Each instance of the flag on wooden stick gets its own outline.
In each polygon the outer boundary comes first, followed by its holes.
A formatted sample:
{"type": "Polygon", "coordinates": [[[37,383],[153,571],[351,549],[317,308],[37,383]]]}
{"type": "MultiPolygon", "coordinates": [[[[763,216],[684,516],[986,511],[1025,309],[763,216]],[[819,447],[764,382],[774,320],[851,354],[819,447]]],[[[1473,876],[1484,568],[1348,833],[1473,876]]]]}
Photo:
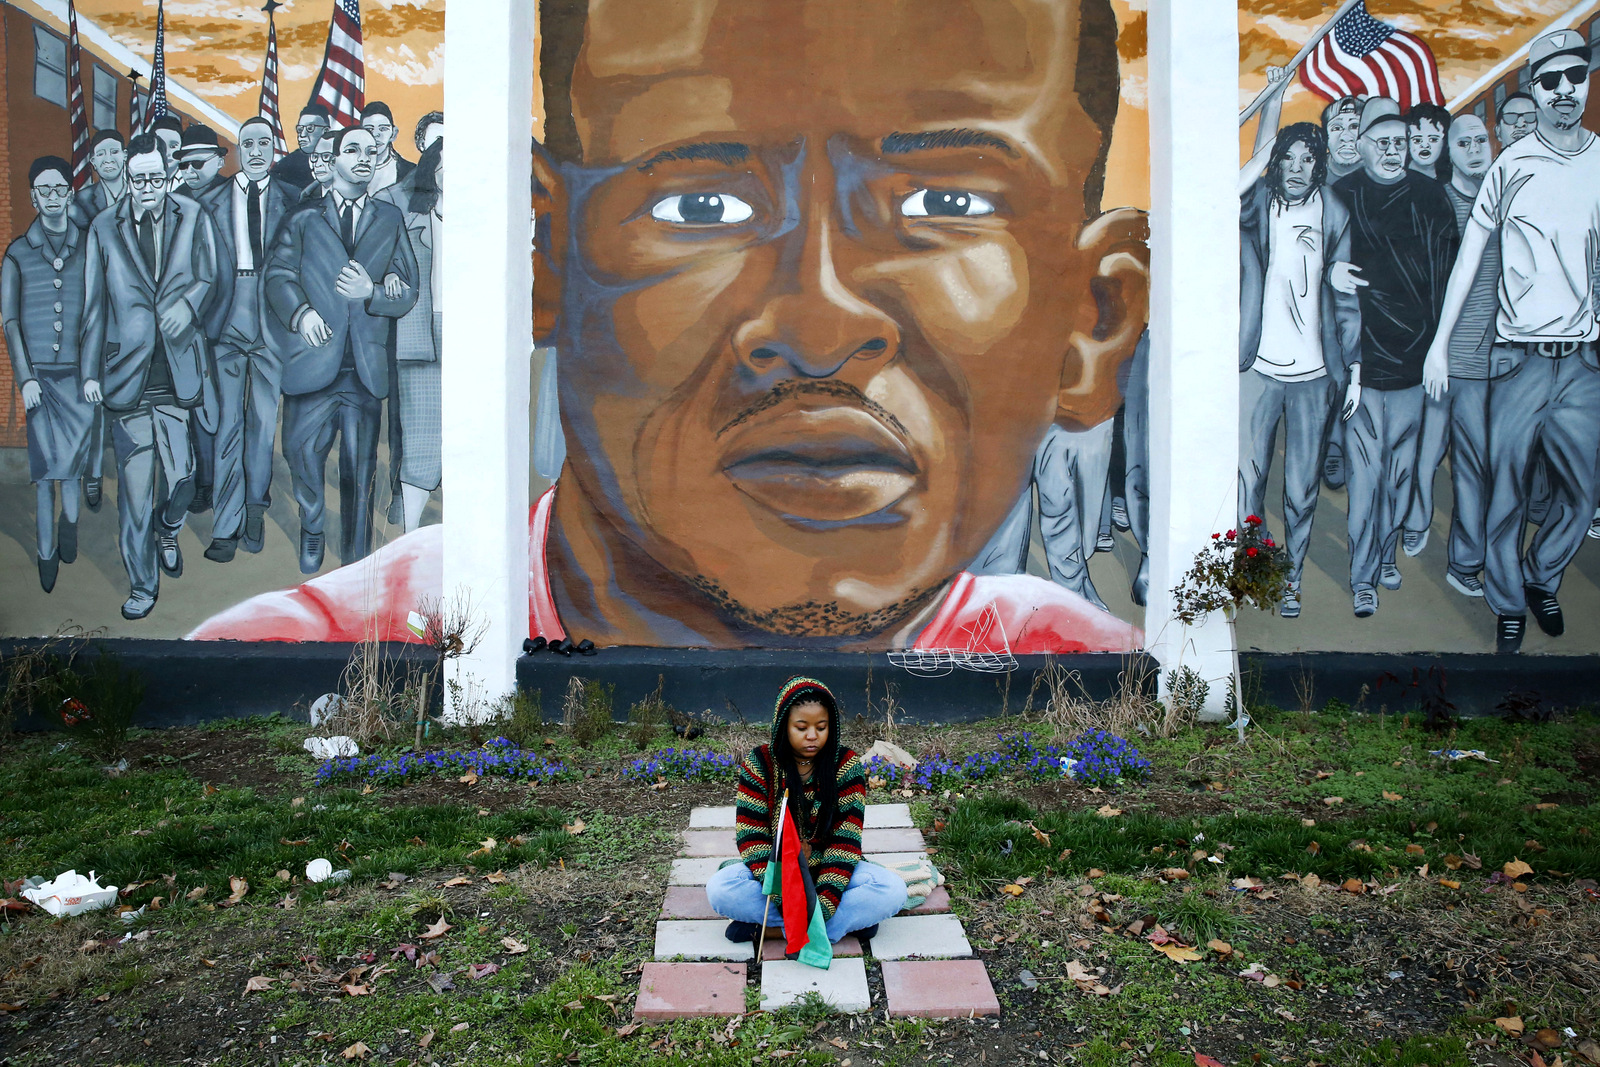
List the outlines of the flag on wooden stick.
{"type": "Polygon", "coordinates": [[[1427,44],[1418,37],[1373,17],[1362,1],[1339,17],[1330,33],[1325,34],[1300,69],[1303,84],[1330,101],[1345,96],[1384,96],[1397,101],[1403,114],[1419,103],[1444,104],[1436,62],[1427,44]]]}
{"type": "Polygon", "coordinates": [[[832,959],[832,948],[826,930],[822,907],[808,863],[801,847],[801,838],[789,805],[787,791],[781,802],[774,836],[773,855],[766,866],[762,891],[769,897],[779,895],[786,945],[786,957],[820,969],[829,969],[832,959]]]}

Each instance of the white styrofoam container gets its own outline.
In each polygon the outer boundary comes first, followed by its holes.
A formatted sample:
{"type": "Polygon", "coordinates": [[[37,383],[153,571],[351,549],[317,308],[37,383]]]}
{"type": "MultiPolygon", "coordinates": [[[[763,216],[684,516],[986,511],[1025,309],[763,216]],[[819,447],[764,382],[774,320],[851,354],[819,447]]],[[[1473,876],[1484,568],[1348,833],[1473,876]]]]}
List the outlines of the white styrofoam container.
{"type": "Polygon", "coordinates": [[[93,870],[86,879],[74,870],[69,870],[50,881],[22,889],[22,896],[55,916],[71,916],[105,907],[116,901],[118,886],[103,887],[98,884],[97,875],[93,870]]]}

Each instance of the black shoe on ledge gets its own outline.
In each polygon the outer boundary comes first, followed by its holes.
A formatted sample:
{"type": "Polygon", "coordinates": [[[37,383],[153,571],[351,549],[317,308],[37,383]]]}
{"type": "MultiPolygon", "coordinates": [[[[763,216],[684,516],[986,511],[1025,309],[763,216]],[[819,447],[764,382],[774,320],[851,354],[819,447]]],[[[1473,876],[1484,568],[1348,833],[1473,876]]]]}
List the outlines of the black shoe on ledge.
{"type": "Polygon", "coordinates": [[[737,921],[732,921],[726,929],[725,934],[726,939],[734,943],[747,942],[753,943],[760,934],[761,928],[759,924],[737,921]]]}

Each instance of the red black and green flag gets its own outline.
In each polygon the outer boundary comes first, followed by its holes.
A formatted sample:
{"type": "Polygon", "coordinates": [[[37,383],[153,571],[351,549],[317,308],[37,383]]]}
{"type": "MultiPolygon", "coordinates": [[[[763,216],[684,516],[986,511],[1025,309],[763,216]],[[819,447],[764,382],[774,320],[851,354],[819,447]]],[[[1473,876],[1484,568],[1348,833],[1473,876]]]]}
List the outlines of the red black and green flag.
{"type": "Polygon", "coordinates": [[[780,805],[773,847],[774,853],[766,868],[762,890],[768,897],[779,896],[786,942],[785,951],[786,957],[820,969],[829,969],[832,958],[832,947],[827,935],[822,907],[809,866],[801,850],[801,839],[785,795],[780,805]]]}

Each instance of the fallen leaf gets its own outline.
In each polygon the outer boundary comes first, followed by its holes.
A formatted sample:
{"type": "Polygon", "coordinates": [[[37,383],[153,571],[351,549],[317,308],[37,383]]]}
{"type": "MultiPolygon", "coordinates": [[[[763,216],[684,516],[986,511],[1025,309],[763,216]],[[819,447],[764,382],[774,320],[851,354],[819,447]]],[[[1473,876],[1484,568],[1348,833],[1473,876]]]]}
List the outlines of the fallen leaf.
{"type": "Polygon", "coordinates": [[[1366,887],[1360,879],[1352,877],[1346,880],[1341,887],[1344,891],[1358,895],[1366,892],[1366,887]]]}
{"type": "Polygon", "coordinates": [[[492,884],[507,884],[507,878],[503,871],[496,871],[484,876],[484,880],[492,884]]]}
{"type": "Polygon", "coordinates": [[[1576,1052],[1592,1064],[1600,1064],[1600,1045],[1591,1039],[1586,1038],[1580,1041],[1576,1047],[1576,1052]]]}
{"type": "Polygon", "coordinates": [[[1091,868],[1084,877],[1090,880],[1094,880],[1105,876],[1105,872],[1098,868],[1091,868]]]}
{"type": "Polygon", "coordinates": [[[1551,802],[1544,802],[1533,805],[1537,811],[1546,811],[1558,809],[1561,806],[1557,803],[1551,802]]]}
{"type": "Polygon", "coordinates": [[[1533,1035],[1532,1040],[1546,1050],[1553,1050],[1561,1047],[1563,1043],[1563,1036],[1560,1031],[1550,1028],[1541,1028],[1533,1035]]]}
{"type": "Polygon", "coordinates": [[[1533,868],[1525,862],[1518,859],[1514,859],[1505,863],[1502,869],[1506,877],[1516,879],[1522,876],[1533,874],[1533,868]]]}
{"type": "Polygon", "coordinates": [[[1446,879],[1440,879],[1438,884],[1449,889],[1460,889],[1460,882],[1446,879]]]}
{"type": "Polygon", "coordinates": [[[1316,855],[1320,853],[1321,849],[1320,843],[1316,841],[1312,841],[1307,845],[1306,852],[1312,855],[1316,855]]]}
{"type": "Polygon", "coordinates": [[[1445,866],[1451,870],[1458,870],[1464,862],[1460,856],[1453,854],[1447,854],[1443,859],[1445,866]]]}
{"type": "Polygon", "coordinates": [[[1319,876],[1314,873],[1308,873],[1300,880],[1300,884],[1304,889],[1313,890],[1317,888],[1321,885],[1321,880],[1319,876]]]}
{"type": "Polygon", "coordinates": [[[290,840],[286,838],[280,837],[280,844],[285,846],[296,847],[306,846],[310,843],[309,839],[290,840]]]}
{"type": "Polygon", "coordinates": [[[564,825],[564,829],[568,834],[576,836],[583,833],[586,828],[586,823],[580,817],[576,817],[572,823],[564,825]]]}
{"type": "Polygon", "coordinates": [[[342,1050],[342,1057],[347,1060],[365,1060],[370,1050],[363,1042],[358,1041],[342,1050]]]}
{"type": "Polygon", "coordinates": [[[1190,876],[1190,872],[1183,868],[1172,867],[1161,870],[1161,876],[1169,881],[1180,881],[1187,880],[1190,876]]]}
{"type": "Polygon", "coordinates": [[[1009,884],[1002,887],[1000,891],[1016,897],[1024,894],[1024,887],[1016,884],[1009,884]]]}
{"type": "Polygon", "coordinates": [[[1226,1066],[1210,1056],[1198,1052],[1194,1053],[1194,1067],[1224,1067],[1226,1066]]]}
{"type": "Polygon", "coordinates": [[[1312,818],[1302,818],[1301,821],[1302,825],[1306,827],[1312,827],[1316,825],[1316,820],[1312,818]]]}
{"type": "Polygon", "coordinates": [[[419,1047],[425,1050],[429,1047],[433,1040],[435,1032],[433,1029],[429,1029],[418,1041],[419,1047]]]}
{"type": "Polygon", "coordinates": [[[1028,825],[1035,839],[1046,847],[1050,847],[1051,843],[1051,839],[1048,834],[1040,830],[1030,821],[1028,825]]]}
{"type": "Polygon", "coordinates": [[[254,976],[248,979],[245,989],[245,993],[258,992],[262,992],[270,990],[271,986],[277,979],[266,976],[254,976]]]}
{"type": "Polygon", "coordinates": [[[1422,845],[1415,843],[1409,843],[1406,847],[1406,853],[1412,855],[1421,855],[1425,853],[1425,849],[1422,845]]]}
{"type": "Polygon", "coordinates": [[[453,928],[442,916],[424,932],[421,936],[423,940],[432,940],[441,937],[447,932],[453,928]]]}
{"type": "Polygon", "coordinates": [[[1387,801],[1399,801],[1403,799],[1403,795],[1386,790],[1382,792],[1383,799],[1387,801]]]}
{"type": "Polygon", "coordinates": [[[1207,942],[1207,947],[1220,955],[1226,956],[1232,953],[1232,946],[1227,942],[1217,939],[1213,939],[1207,942]]]}
{"type": "Polygon", "coordinates": [[[1344,799],[1342,796],[1331,796],[1323,798],[1323,803],[1327,806],[1331,807],[1343,803],[1344,799]]]}
{"type": "Polygon", "coordinates": [[[1202,959],[1202,954],[1194,949],[1176,942],[1167,942],[1169,943],[1152,945],[1156,950],[1162,952],[1175,962],[1180,963],[1196,962],[1202,959]]]}
{"type": "Polygon", "coordinates": [[[451,973],[440,971],[429,976],[427,982],[436,994],[455,989],[451,973]]]}
{"type": "Polygon", "coordinates": [[[1513,1036],[1518,1036],[1522,1034],[1525,1028],[1524,1023],[1520,1016],[1500,1017],[1494,1019],[1494,1025],[1513,1036]]]}
{"type": "Polygon", "coordinates": [[[340,986],[345,993],[351,996],[365,996],[370,994],[371,990],[369,985],[363,984],[345,983],[340,986]]]}
{"type": "Polygon", "coordinates": [[[186,899],[191,902],[198,901],[207,893],[207,886],[199,886],[192,890],[186,894],[186,899]]]}
{"type": "Polygon", "coordinates": [[[467,855],[469,859],[475,856],[491,853],[494,850],[498,843],[495,838],[489,837],[480,843],[480,847],[467,855]]]}
{"type": "Polygon", "coordinates": [[[249,890],[249,885],[245,878],[234,876],[229,879],[232,891],[226,901],[223,902],[224,906],[232,905],[240,903],[249,890]]]}
{"type": "Polygon", "coordinates": [[[479,777],[475,771],[470,771],[456,779],[459,782],[470,785],[478,783],[479,777]]]}
{"type": "Polygon", "coordinates": [[[470,965],[468,969],[468,977],[475,980],[483,978],[494,974],[500,969],[499,965],[492,962],[486,962],[486,963],[470,965]]]}
{"type": "Polygon", "coordinates": [[[458,876],[448,880],[444,883],[442,883],[442,887],[452,887],[468,885],[472,885],[472,879],[458,876]]]}
{"type": "Polygon", "coordinates": [[[291,873],[286,869],[281,869],[276,873],[276,877],[283,882],[287,882],[291,881],[292,877],[291,873]]]}
{"type": "MultiPolygon", "coordinates": [[[[626,1038],[638,1030],[641,1024],[634,1022],[625,1025],[616,1029],[615,1036],[619,1038],[626,1038]]],[[[847,1045],[837,1039],[831,1039],[841,1047],[847,1047],[847,1045]]]]}
{"type": "Polygon", "coordinates": [[[516,955],[528,952],[528,945],[513,937],[508,936],[501,939],[501,944],[507,950],[510,955],[516,955]]]}
{"type": "Polygon", "coordinates": [[[461,1032],[467,1030],[470,1025],[466,1022],[462,1022],[454,1025],[450,1028],[450,1032],[461,1032]]]}
{"type": "Polygon", "coordinates": [[[1482,866],[1482,862],[1480,858],[1474,854],[1466,853],[1461,856],[1463,865],[1473,870],[1479,870],[1482,866]]]}
{"type": "Polygon", "coordinates": [[[1095,811],[1097,815],[1104,818],[1110,818],[1122,815],[1122,809],[1116,808],[1109,805],[1103,805],[1095,811]]]}

